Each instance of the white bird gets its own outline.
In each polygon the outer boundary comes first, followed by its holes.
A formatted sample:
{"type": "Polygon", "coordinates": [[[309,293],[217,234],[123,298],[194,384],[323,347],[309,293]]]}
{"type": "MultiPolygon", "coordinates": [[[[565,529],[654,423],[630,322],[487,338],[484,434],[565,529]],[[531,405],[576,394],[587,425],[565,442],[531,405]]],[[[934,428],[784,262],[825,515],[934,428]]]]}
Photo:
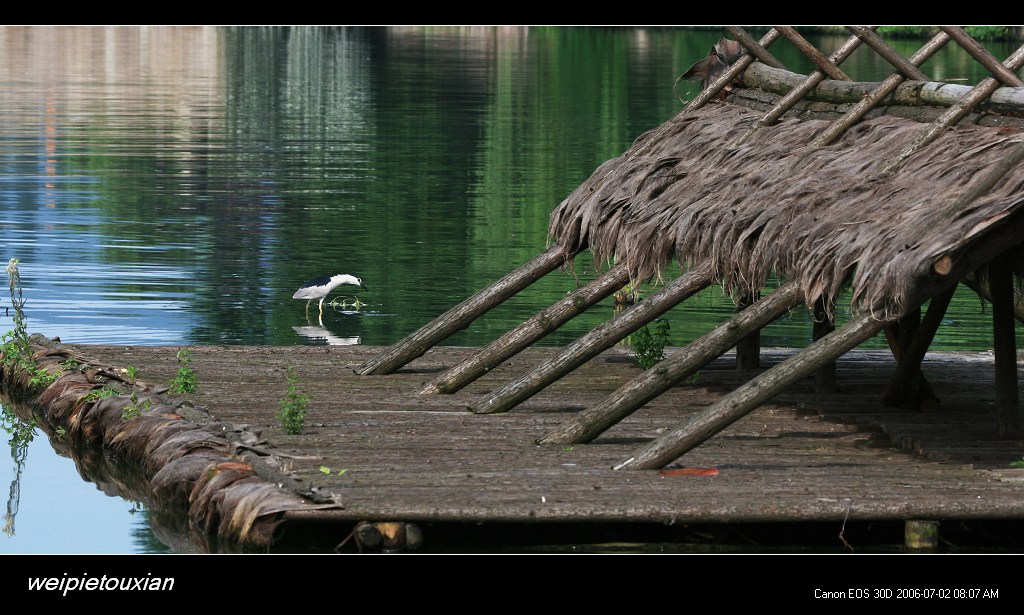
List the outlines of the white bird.
{"type": "Polygon", "coordinates": [[[308,309],[311,301],[318,298],[320,299],[319,306],[321,319],[322,317],[322,306],[326,297],[332,290],[338,286],[346,284],[356,286],[364,290],[368,290],[359,277],[349,274],[338,274],[333,276],[316,278],[305,282],[295,293],[292,298],[295,299],[308,299],[306,309],[306,313],[308,318],[308,309]]]}

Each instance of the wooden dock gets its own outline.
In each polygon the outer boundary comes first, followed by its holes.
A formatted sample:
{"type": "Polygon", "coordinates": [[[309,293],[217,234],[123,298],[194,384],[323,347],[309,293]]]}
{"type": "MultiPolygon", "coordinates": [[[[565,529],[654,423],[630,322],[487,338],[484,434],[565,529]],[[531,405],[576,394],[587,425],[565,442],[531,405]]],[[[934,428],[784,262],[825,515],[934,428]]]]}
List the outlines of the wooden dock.
{"type": "MultiPolygon", "coordinates": [[[[640,372],[629,350],[613,347],[507,414],[475,415],[466,408],[503,382],[552,355],[557,349],[532,347],[454,395],[421,395],[422,384],[477,350],[439,346],[392,375],[360,376],[353,371],[382,349],[362,346],[280,347],[191,346],[199,387],[188,399],[213,417],[255,435],[251,449],[301,488],[338,507],[285,513],[281,537],[316,536],[320,542],[341,544],[359,522],[408,522],[420,526],[425,546],[445,535],[446,549],[499,548],[493,530],[505,537],[507,549],[553,540],[539,530],[555,526],[569,541],[610,543],[634,540],[638,532],[658,530],[656,541],[692,540],[726,524],[773,524],[776,528],[824,527],[836,550],[865,548],[850,538],[857,525],[938,522],[943,529],[965,522],[997,522],[1024,527],[1024,470],[1009,467],[1024,456],[1024,441],[997,437],[992,355],[930,353],[923,367],[942,403],[934,412],[898,411],[878,402],[896,363],[886,351],[855,351],[839,360],[837,394],[813,394],[813,379],[799,384],[682,457],[674,466],[705,469],[703,474],[650,470],[612,470],[625,456],[751,377],[749,372],[736,372],[731,354],[703,369],[695,380],[673,388],[587,445],[539,446],[535,442],[575,413],[596,403],[640,372]],[[311,403],[302,435],[286,435],[274,415],[286,392],[288,367],[294,368],[311,403]]],[[[134,366],[146,382],[170,382],[178,368],[175,347],[67,346],[74,355],[115,366],[134,366]]],[[[792,353],[782,350],[764,350],[762,370],[792,353]]]]}

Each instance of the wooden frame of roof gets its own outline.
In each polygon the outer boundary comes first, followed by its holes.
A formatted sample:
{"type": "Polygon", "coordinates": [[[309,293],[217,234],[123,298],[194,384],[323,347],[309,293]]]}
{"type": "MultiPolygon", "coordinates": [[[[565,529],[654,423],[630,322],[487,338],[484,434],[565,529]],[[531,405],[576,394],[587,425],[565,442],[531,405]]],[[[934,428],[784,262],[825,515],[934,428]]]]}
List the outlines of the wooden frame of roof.
{"type": "Polygon", "coordinates": [[[819,373],[824,384],[833,360],[884,330],[899,364],[885,397],[888,403],[925,405],[933,401],[919,367],[956,285],[986,279],[993,307],[999,433],[1010,438],[1022,434],[1016,368],[1013,274],[1020,270],[1024,225],[1024,134],[1016,117],[984,127],[981,120],[1024,112],[1024,83],[1016,74],[1024,64],[1024,45],[1002,63],[959,27],[945,27],[908,59],[897,54],[871,28],[849,26],[850,38],[828,57],[812,46],[794,28],[777,26],[757,41],[738,26],[725,29],[736,41],[724,41],[683,77],[701,79],[706,87],[675,118],[639,137],[627,152],[605,163],[552,213],[550,232],[554,246],[355,370],[366,375],[393,372],[506,299],[589,248],[597,260],[615,263],[602,275],[427,384],[420,393],[452,393],[631,281],[654,278],[674,259],[687,271],[681,276],[565,348],[560,354],[505,384],[471,406],[475,413],[505,412],[712,283],[722,283],[738,297],[758,298],[770,274],[786,282],[586,411],[539,439],[539,443],[585,443],[789,310],[802,304],[821,315],[814,342],[786,361],[758,375],[704,411],[690,417],[614,467],[644,469],[663,467],[804,377],[819,373]],[[918,67],[949,42],[960,46],[992,75],[968,89],[929,82],[918,67]],[[863,44],[894,66],[894,73],[878,84],[853,84],[839,65],[863,44]],[[767,48],[784,37],[809,57],[818,69],[806,76],[788,74],[767,48]],[[925,124],[877,112],[899,100],[917,100],[908,92],[929,93],[923,100],[942,103],[925,124]],[[783,83],[758,113],[737,105],[749,84],[783,83]],[[836,120],[806,119],[809,99],[841,91],[848,101],[832,107],[836,120]],[[832,306],[841,288],[853,286],[852,321],[830,332],[832,306]]]}

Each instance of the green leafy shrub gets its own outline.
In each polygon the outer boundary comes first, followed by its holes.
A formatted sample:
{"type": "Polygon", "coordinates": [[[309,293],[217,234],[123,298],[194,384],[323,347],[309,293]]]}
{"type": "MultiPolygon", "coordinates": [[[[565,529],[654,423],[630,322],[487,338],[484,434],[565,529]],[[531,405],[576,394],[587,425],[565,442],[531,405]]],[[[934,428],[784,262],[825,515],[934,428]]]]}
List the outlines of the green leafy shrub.
{"type": "Polygon", "coordinates": [[[633,333],[630,337],[630,344],[642,369],[648,369],[665,358],[664,351],[669,341],[670,326],[667,320],[659,319],[650,326],[645,326],[633,333]]]}
{"type": "Polygon", "coordinates": [[[299,376],[290,365],[287,373],[288,389],[286,397],[281,400],[276,416],[285,432],[291,435],[296,435],[303,432],[308,408],[309,396],[299,390],[299,376]]]}

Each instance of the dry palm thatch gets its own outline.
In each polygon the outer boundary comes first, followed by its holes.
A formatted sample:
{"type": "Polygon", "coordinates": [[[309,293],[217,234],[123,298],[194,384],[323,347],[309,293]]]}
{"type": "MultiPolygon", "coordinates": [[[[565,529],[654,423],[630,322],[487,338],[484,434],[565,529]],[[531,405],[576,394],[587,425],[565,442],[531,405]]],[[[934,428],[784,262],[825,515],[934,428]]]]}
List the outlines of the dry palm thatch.
{"type": "Polygon", "coordinates": [[[1014,168],[989,192],[962,208],[953,205],[971,186],[978,171],[995,164],[1023,141],[1015,129],[962,126],[950,130],[887,174],[882,166],[923,129],[920,123],[886,116],[862,122],[829,147],[808,146],[830,123],[823,121],[785,121],[761,129],[757,138],[738,147],[731,146],[760,115],[745,108],[725,103],[715,103],[680,115],[639,138],[625,154],[607,162],[553,211],[549,232],[569,253],[590,248],[596,259],[626,262],[634,280],[660,276],[673,258],[684,266],[709,260],[716,276],[733,294],[747,294],[761,289],[773,274],[799,282],[808,306],[820,297],[830,306],[845,285],[852,284],[854,309],[869,310],[883,320],[897,319],[914,300],[916,283],[930,275],[937,259],[984,240],[986,234],[1018,212],[1024,203],[1024,168],[1014,168]]]}

